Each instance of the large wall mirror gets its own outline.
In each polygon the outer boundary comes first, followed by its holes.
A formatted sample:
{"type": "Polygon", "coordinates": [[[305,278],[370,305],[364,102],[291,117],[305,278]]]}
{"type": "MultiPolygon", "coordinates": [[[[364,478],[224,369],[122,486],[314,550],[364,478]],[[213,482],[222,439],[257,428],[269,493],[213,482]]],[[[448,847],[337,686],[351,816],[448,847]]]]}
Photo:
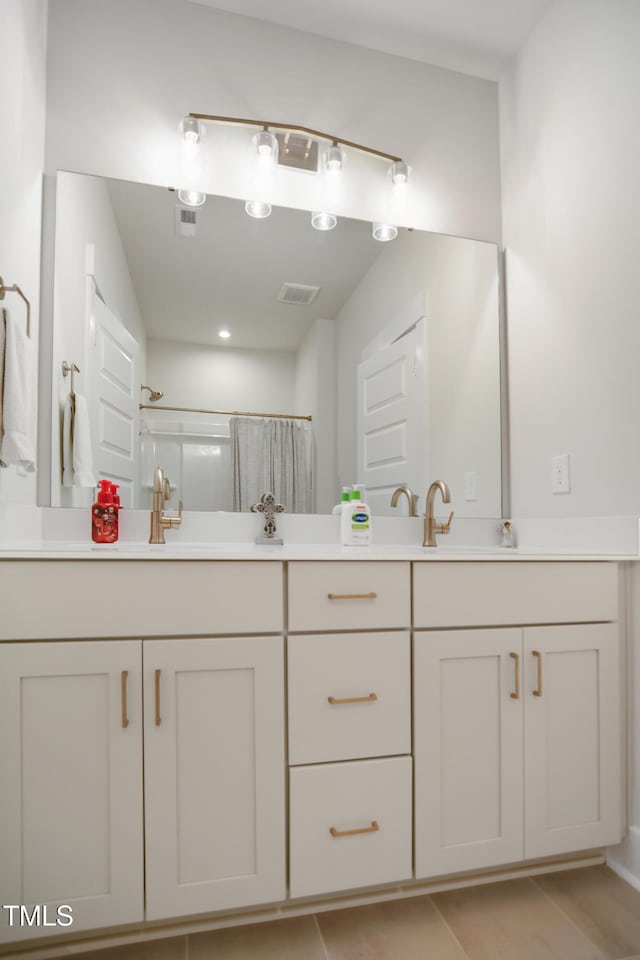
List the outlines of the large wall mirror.
{"type": "Polygon", "coordinates": [[[406,513],[390,508],[391,492],[406,483],[419,495],[422,512],[426,487],[434,478],[447,480],[458,517],[502,516],[499,279],[497,246],[489,243],[407,230],[388,243],[375,241],[369,223],[341,218],[332,231],[313,230],[308,212],[278,207],[263,221],[247,216],[242,201],[213,195],[193,210],[180,205],[175,192],[160,187],[59,172],[56,186],[51,504],[85,507],[95,496],[90,473],[119,482],[123,506],[149,508],[154,465],[162,465],[186,510],[244,510],[271,486],[292,511],[328,513],[339,498],[341,485],[363,483],[375,514],[406,513]],[[69,444],[70,394],[75,394],[72,410],[75,450],[69,444]],[[77,365],[73,381],[62,373],[62,363],[77,365]]]}

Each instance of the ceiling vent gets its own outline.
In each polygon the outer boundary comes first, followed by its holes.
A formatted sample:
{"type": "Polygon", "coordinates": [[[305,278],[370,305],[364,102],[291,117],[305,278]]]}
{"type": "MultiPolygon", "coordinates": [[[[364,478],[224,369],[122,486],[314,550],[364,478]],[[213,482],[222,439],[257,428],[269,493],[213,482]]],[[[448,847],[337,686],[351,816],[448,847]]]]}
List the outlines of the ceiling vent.
{"type": "Polygon", "coordinates": [[[320,287],[286,282],[283,285],[278,295],[277,300],[284,303],[299,305],[308,305],[314,302],[320,291],[320,287]]]}
{"type": "Polygon", "coordinates": [[[175,211],[176,221],[176,235],[180,237],[192,238],[196,236],[196,211],[192,209],[187,209],[176,205],[175,211]]]}

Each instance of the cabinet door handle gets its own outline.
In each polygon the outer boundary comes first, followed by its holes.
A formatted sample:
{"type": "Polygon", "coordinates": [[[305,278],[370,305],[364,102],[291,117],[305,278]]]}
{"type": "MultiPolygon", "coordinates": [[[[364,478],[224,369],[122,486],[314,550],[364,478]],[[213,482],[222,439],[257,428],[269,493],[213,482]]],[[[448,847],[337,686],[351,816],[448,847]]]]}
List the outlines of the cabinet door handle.
{"type": "Polygon", "coordinates": [[[337,594],[331,593],[327,594],[328,600],[339,600],[376,599],[378,595],[376,592],[368,592],[370,593],[356,594],[337,594]]]}
{"type": "Polygon", "coordinates": [[[533,690],[533,696],[542,697],[543,688],[542,673],[542,653],[539,651],[533,650],[531,655],[537,659],[537,689],[533,690]]]}
{"type": "Polygon", "coordinates": [[[373,702],[378,700],[377,694],[371,693],[367,696],[338,699],[331,696],[327,698],[329,703],[333,705],[338,704],[373,702]]]}
{"type": "Polygon", "coordinates": [[[330,827],[330,832],[333,837],[339,838],[349,836],[371,833],[379,831],[379,824],[374,819],[369,827],[340,831],[334,827],[330,827]]]}
{"type": "Polygon", "coordinates": [[[510,651],[510,657],[514,660],[515,678],[515,691],[510,694],[511,699],[520,699],[520,658],[518,654],[510,651]]]}
{"type": "Polygon", "coordinates": [[[121,673],[121,722],[122,728],[128,728],[129,722],[127,711],[127,686],[128,670],[123,670],[121,673]]]}
{"type": "Polygon", "coordinates": [[[158,726],[161,724],[160,706],[160,682],[161,670],[156,668],[154,677],[155,689],[155,725],[158,726]]]}

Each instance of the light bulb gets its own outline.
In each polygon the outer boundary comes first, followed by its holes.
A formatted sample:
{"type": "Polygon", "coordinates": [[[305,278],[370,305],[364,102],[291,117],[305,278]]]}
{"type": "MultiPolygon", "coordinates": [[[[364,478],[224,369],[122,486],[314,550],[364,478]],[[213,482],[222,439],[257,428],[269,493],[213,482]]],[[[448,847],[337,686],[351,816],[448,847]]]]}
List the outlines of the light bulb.
{"type": "Polygon", "coordinates": [[[337,172],[343,169],[345,156],[344,152],[339,145],[335,142],[332,146],[328,147],[325,153],[325,165],[328,171],[337,172]]]}
{"type": "Polygon", "coordinates": [[[329,213],[317,212],[313,212],[311,216],[311,223],[314,228],[321,231],[328,231],[333,229],[337,223],[337,217],[329,213]]]}
{"type": "Polygon", "coordinates": [[[250,216],[257,219],[263,219],[269,217],[272,211],[271,204],[265,201],[253,200],[245,202],[245,211],[250,216]]]}
{"type": "Polygon", "coordinates": [[[231,337],[231,335],[230,331],[226,328],[221,328],[223,329],[220,329],[218,334],[220,338],[227,339],[231,337]]]}
{"type": "Polygon", "coordinates": [[[395,161],[391,167],[391,178],[394,185],[404,184],[408,182],[410,170],[409,166],[403,161],[395,161]]]}
{"type": "Polygon", "coordinates": [[[277,138],[269,130],[262,130],[254,138],[254,143],[257,154],[261,157],[269,158],[273,158],[274,162],[277,160],[278,146],[277,138]]]}
{"type": "Polygon", "coordinates": [[[178,198],[179,202],[186,206],[196,207],[203,205],[206,200],[206,194],[200,191],[184,189],[180,189],[178,192],[178,198]]]}
{"type": "Polygon", "coordinates": [[[374,223],[372,231],[373,238],[378,241],[385,242],[393,240],[397,237],[398,231],[396,227],[390,224],[382,223],[374,223]]]}
{"type": "Polygon", "coordinates": [[[185,116],[181,123],[182,134],[186,142],[193,144],[198,144],[200,141],[204,133],[204,128],[200,121],[195,118],[189,116],[185,116]]]}

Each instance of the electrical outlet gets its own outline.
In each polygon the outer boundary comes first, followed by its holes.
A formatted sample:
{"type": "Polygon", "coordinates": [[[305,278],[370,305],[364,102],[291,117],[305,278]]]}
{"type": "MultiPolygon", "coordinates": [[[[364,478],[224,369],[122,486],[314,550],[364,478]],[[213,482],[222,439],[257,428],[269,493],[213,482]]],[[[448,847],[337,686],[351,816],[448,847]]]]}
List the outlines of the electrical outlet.
{"type": "Polygon", "coordinates": [[[551,494],[570,493],[570,459],[568,454],[564,454],[553,457],[551,461],[551,494]]]}
{"type": "Polygon", "coordinates": [[[477,501],[477,475],[476,471],[467,471],[465,474],[465,501],[477,501]]]}

